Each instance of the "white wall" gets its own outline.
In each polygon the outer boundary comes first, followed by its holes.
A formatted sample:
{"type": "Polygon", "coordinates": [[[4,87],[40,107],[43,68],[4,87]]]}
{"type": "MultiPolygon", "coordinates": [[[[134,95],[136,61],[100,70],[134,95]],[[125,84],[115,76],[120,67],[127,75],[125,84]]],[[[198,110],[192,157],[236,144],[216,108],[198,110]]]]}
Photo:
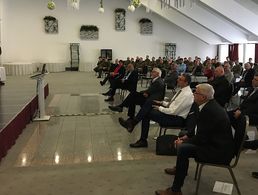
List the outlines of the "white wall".
{"type": "Polygon", "coordinates": [[[115,8],[127,8],[129,1],[125,0],[109,0],[104,2],[105,14],[98,13],[99,1],[87,0],[81,0],[79,11],[72,11],[67,9],[67,0],[55,0],[56,5],[56,9],[52,11],[47,8],[47,0],[3,0],[4,4],[3,17],[3,33],[2,37],[3,43],[3,51],[2,62],[69,62],[70,57],[69,50],[69,42],[78,42],[81,46],[81,63],[95,63],[100,53],[100,49],[113,49],[113,59],[117,58],[124,59],[128,56],[145,56],[146,54],[157,57],[164,56],[164,43],[168,42],[177,44],[177,55],[182,57],[187,56],[199,56],[203,58],[206,56],[214,57],[216,54],[216,46],[208,45],[190,34],[153,13],[146,13],[143,7],[137,9],[134,13],[126,12],[126,32],[117,32],[114,28],[114,12],[115,8]],[[79,35],[79,30],[81,25],[95,25],[99,27],[99,40],[93,41],[80,40],[79,35]],[[49,15],[58,18],[59,34],[46,34],[44,31],[44,25],[43,18],[49,15]],[[139,33],[139,27],[138,20],[146,16],[153,21],[153,35],[144,36],[139,33]]]}

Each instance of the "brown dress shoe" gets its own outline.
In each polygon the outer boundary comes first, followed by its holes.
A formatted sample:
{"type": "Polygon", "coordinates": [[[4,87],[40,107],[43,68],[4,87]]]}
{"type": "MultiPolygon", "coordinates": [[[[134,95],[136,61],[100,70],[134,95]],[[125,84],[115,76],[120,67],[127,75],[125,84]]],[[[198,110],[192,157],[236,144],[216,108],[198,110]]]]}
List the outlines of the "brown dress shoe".
{"type": "Polygon", "coordinates": [[[167,174],[171,175],[175,175],[176,171],[176,167],[172,167],[174,168],[168,168],[164,169],[164,172],[167,174]]]}
{"type": "Polygon", "coordinates": [[[174,192],[170,189],[172,188],[169,188],[165,190],[159,190],[155,191],[155,194],[158,195],[182,195],[182,192],[174,192]]]}

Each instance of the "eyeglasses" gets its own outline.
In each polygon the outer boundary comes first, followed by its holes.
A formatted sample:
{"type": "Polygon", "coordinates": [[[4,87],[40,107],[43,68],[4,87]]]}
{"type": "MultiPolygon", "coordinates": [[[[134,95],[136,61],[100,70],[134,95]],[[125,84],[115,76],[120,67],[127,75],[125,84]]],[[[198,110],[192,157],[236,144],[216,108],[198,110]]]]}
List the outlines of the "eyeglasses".
{"type": "Polygon", "coordinates": [[[195,91],[194,94],[194,95],[198,95],[205,96],[204,94],[200,93],[199,93],[195,91]]]}

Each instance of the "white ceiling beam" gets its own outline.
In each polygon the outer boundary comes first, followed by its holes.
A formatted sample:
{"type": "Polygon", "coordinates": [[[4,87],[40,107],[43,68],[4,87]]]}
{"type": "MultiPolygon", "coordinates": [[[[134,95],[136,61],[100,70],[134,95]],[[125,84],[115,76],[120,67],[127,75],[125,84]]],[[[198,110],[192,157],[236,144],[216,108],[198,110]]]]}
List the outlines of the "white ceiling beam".
{"type": "Polygon", "coordinates": [[[219,36],[213,33],[207,29],[197,23],[193,21],[189,18],[183,15],[177,11],[173,9],[169,9],[165,8],[161,9],[161,5],[159,0],[149,0],[141,0],[142,4],[146,7],[147,7],[154,12],[171,22],[185,30],[204,42],[208,44],[220,44],[225,43],[223,39],[219,36]]]}
{"type": "Polygon", "coordinates": [[[258,36],[258,25],[256,25],[256,24],[258,20],[258,15],[255,14],[251,11],[245,7],[233,0],[200,0],[200,1],[221,14],[225,17],[237,24],[251,33],[252,33],[257,36],[258,36]]]}
{"type": "Polygon", "coordinates": [[[181,13],[185,15],[198,23],[223,38],[229,42],[234,43],[244,43],[248,42],[247,35],[237,25],[235,25],[231,22],[220,16],[214,12],[211,12],[211,10],[208,10],[196,3],[192,6],[190,5],[190,1],[185,1],[185,6],[183,7],[179,7],[177,10],[181,13]]]}

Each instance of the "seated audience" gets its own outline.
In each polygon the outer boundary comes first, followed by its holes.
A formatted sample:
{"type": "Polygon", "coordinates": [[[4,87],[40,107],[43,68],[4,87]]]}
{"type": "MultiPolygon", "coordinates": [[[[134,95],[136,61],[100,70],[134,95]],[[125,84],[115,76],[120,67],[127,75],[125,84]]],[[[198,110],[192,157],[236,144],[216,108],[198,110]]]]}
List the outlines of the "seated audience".
{"type": "Polygon", "coordinates": [[[227,62],[224,62],[224,67],[223,65],[224,69],[224,74],[229,83],[232,83],[234,77],[232,72],[231,71],[231,67],[229,63],[230,62],[225,61],[227,62]]]}
{"type": "Polygon", "coordinates": [[[106,101],[114,101],[114,96],[117,88],[118,89],[125,89],[131,92],[136,91],[138,78],[138,74],[136,70],[134,70],[134,68],[133,64],[129,63],[126,69],[127,70],[125,75],[122,79],[118,79],[114,80],[115,81],[111,83],[110,90],[107,92],[102,94],[108,96],[110,97],[104,100],[106,101]]]}
{"type": "Polygon", "coordinates": [[[142,106],[146,101],[161,100],[164,98],[165,89],[165,85],[162,78],[161,77],[161,70],[157,68],[154,68],[151,73],[152,80],[150,85],[147,90],[146,90],[139,92],[131,92],[127,97],[120,105],[114,106],[109,106],[109,108],[113,111],[123,112],[123,107],[128,107],[128,115],[130,119],[133,119],[135,115],[135,109],[136,105],[138,105],[142,106]]]}
{"type": "Polygon", "coordinates": [[[202,65],[200,61],[202,59],[198,58],[194,61],[194,67],[192,73],[192,75],[194,75],[198,76],[203,75],[202,69],[203,69],[202,65]]]}
{"type": "Polygon", "coordinates": [[[198,84],[194,96],[194,100],[199,106],[199,117],[197,123],[197,128],[196,133],[193,137],[189,137],[186,135],[175,141],[175,144],[177,148],[177,154],[176,167],[169,173],[175,175],[174,180],[172,186],[165,190],[157,190],[155,195],[182,195],[181,189],[184,183],[185,178],[187,175],[189,164],[189,158],[194,158],[202,162],[210,163],[229,164],[232,159],[234,155],[234,145],[230,121],[224,109],[213,99],[214,91],[212,86],[208,84],[198,84]]]}
{"type": "Polygon", "coordinates": [[[177,70],[179,74],[180,75],[186,72],[186,64],[184,64],[183,59],[184,58],[180,58],[178,61],[178,69],[177,70]]]}
{"type": "Polygon", "coordinates": [[[130,144],[130,147],[136,148],[143,147],[147,147],[148,143],[147,141],[150,124],[150,119],[164,126],[182,126],[189,112],[193,102],[193,95],[190,87],[191,79],[190,75],[184,74],[180,76],[179,75],[177,83],[180,89],[172,98],[170,102],[158,101],[148,101],[143,105],[138,113],[134,119],[130,120],[124,120],[123,118],[119,118],[119,123],[125,128],[126,128],[129,133],[131,133],[136,125],[141,121],[142,122],[141,137],[136,143],[130,144]]]}
{"type": "Polygon", "coordinates": [[[165,84],[167,85],[167,89],[175,89],[177,84],[178,74],[177,69],[177,65],[176,63],[172,63],[170,69],[170,70],[164,79],[165,84]]]}
{"type": "MultiPolygon", "coordinates": [[[[258,125],[258,121],[255,121],[255,116],[258,116],[258,74],[257,72],[252,81],[252,84],[253,88],[237,109],[228,112],[230,118],[234,123],[234,120],[238,118],[241,114],[248,115],[249,119],[249,123],[252,125],[258,125]]],[[[244,147],[250,149],[254,149],[255,151],[258,147],[258,141],[256,140],[254,141],[247,141],[244,143],[244,147]]]]}
{"type": "Polygon", "coordinates": [[[214,71],[212,67],[211,60],[207,59],[209,60],[206,60],[206,65],[203,71],[204,72],[204,76],[206,76],[209,82],[210,81],[214,79],[214,71]]]}
{"type": "Polygon", "coordinates": [[[237,59],[233,65],[232,70],[234,77],[235,78],[239,78],[242,74],[243,70],[242,63],[241,65],[237,59]]]}
{"type": "Polygon", "coordinates": [[[255,70],[251,67],[250,63],[245,63],[244,67],[245,69],[245,70],[242,75],[242,80],[241,78],[240,82],[234,84],[234,93],[232,94],[236,94],[242,86],[243,87],[249,89],[253,88],[252,87],[252,80],[254,76],[255,72],[255,70]]]}
{"type": "Polygon", "coordinates": [[[118,59],[116,59],[114,64],[111,65],[109,69],[109,74],[105,77],[103,81],[100,81],[100,84],[103,86],[107,81],[108,79],[110,83],[115,82],[112,80],[117,79],[122,79],[125,73],[125,69],[123,65],[123,61],[122,60],[118,61],[118,59]]]}
{"type": "Polygon", "coordinates": [[[215,70],[214,75],[215,76],[214,80],[213,80],[209,82],[213,87],[215,92],[214,97],[215,101],[216,100],[223,108],[227,102],[228,103],[232,95],[232,87],[231,85],[226,78],[224,74],[224,70],[222,66],[218,66],[215,70]]]}

